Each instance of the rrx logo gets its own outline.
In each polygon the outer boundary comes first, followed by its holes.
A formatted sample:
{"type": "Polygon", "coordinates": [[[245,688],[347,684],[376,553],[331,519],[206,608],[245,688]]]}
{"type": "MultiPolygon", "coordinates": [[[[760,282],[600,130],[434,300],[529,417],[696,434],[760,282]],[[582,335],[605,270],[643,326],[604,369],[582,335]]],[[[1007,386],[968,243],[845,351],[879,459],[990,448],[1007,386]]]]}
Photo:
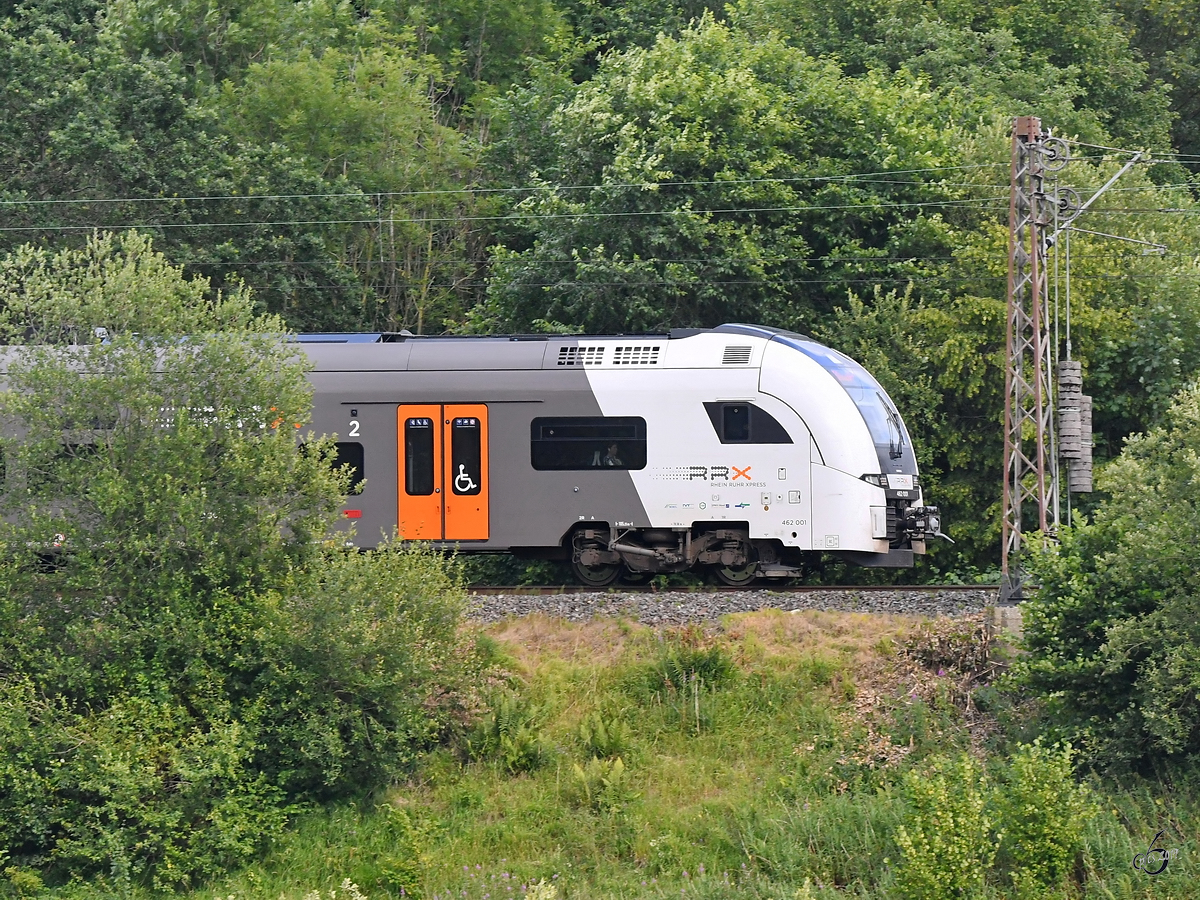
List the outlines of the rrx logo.
{"type": "Polygon", "coordinates": [[[735,481],[742,479],[752,481],[751,466],[741,468],[734,466],[689,466],[688,480],[735,481]]]}

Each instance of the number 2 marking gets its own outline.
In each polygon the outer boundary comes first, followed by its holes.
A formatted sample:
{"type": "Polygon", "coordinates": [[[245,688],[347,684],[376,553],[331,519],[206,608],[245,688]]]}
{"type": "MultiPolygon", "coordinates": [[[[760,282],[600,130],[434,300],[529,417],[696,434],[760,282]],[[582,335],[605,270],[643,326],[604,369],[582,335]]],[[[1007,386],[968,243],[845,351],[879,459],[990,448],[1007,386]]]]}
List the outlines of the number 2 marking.
{"type": "Polygon", "coordinates": [[[360,437],[360,422],[357,420],[351,420],[349,424],[350,428],[348,437],[360,437]]]}

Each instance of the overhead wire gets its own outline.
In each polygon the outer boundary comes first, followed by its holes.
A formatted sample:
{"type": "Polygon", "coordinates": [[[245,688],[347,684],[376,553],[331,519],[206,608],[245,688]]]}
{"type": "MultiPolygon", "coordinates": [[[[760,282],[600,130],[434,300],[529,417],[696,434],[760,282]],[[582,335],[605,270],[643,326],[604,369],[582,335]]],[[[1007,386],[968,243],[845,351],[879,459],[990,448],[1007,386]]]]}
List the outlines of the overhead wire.
{"type": "MultiPolygon", "coordinates": [[[[505,194],[529,192],[591,190],[628,188],[653,189],[665,187],[713,186],[779,183],[836,182],[866,180],[878,177],[937,172],[1006,168],[1001,162],[891,170],[871,172],[741,179],[711,179],[707,180],[618,182],[579,185],[543,184],[492,188],[468,187],[431,190],[322,192],[287,194],[240,194],[106,198],[55,198],[31,200],[25,199],[0,199],[0,206],[21,205],[80,205],[114,203],[187,202],[216,201],[323,199],[335,198],[358,199],[455,195],[468,194],[505,194]]],[[[902,184],[916,184],[912,182],[896,182],[902,184]]]]}
{"type": "MultiPolygon", "coordinates": [[[[873,264],[933,264],[954,262],[959,257],[949,256],[824,256],[755,256],[687,258],[663,257],[615,258],[605,257],[589,258],[541,256],[491,259],[487,262],[491,266],[519,265],[525,267],[532,265],[583,265],[619,262],[654,264],[701,264],[711,266],[745,264],[833,263],[851,267],[873,264]]],[[[208,268],[252,268],[268,266],[326,266],[328,261],[275,259],[247,261],[225,260],[197,262],[191,264],[208,268]]],[[[479,259],[464,257],[445,257],[420,263],[421,268],[473,265],[480,263],[479,259]]],[[[373,266],[391,266],[405,264],[405,259],[373,259],[368,262],[373,266]]],[[[1073,254],[1075,259],[1091,259],[1112,260],[1110,253],[1073,254]]],[[[1190,254],[1168,251],[1166,257],[1192,258],[1190,254]]]]}
{"type": "Polygon", "coordinates": [[[994,203],[1005,198],[999,197],[975,199],[893,203],[869,203],[762,207],[694,208],[686,207],[677,209],[608,211],[604,212],[520,213],[480,216],[451,216],[405,217],[381,216],[367,218],[204,222],[148,222],[126,223],[0,226],[0,233],[41,231],[90,231],[100,227],[111,230],[185,228],[227,228],[346,225],[387,223],[392,225],[476,222],[534,221],[583,219],[736,214],[793,213],[847,210],[875,210],[929,208],[970,208],[972,204],[994,203]]]}

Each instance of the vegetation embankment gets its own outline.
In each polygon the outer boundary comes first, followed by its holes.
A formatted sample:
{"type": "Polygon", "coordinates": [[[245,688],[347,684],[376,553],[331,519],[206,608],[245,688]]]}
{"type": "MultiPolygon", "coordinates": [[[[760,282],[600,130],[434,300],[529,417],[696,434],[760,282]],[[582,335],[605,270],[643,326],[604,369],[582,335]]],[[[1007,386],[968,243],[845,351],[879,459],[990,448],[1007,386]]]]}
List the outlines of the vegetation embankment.
{"type": "Polygon", "coordinates": [[[762,613],[731,616],[720,627],[658,630],[616,620],[570,625],[535,615],[490,627],[492,707],[456,747],[426,755],[410,777],[368,799],[309,813],[260,862],[193,895],[200,898],[302,897],[308,890],[332,891],[349,878],[367,897],[522,898],[544,881],[562,898],[832,898],[1195,897],[1194,827],[1200,820],[1195,785],[1137,779],[1076,781],[1064,748],[1006,738],[1007,714],[992,681],[1006,652],[989,645],[977,619],[941,620],[918,628],[911,619],[836,613],[762,613]],[[1165,873],[1150,877],[1131,865],[1162,829],[1166,848],[1180,850],[1165,873]]]}

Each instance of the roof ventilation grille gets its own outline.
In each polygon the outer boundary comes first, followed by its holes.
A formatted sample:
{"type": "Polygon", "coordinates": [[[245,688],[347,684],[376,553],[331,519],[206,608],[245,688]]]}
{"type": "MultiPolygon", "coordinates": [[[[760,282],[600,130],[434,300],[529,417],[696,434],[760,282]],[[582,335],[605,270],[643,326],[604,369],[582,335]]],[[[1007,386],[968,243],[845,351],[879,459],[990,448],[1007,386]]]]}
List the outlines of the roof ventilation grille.
{"type": "Polygon", "coordinates": [[[751,346],[727,346],[724,351],[722,365],[744,365],[749,364],[751,358],[752,350],[751,346]]]}
{"type": "Polygon", "coordinates": [[[592,346],[565,346],[560,348],[557,362],[557,366],[577,366],[598,365],[602,363],[605,347],[594,345],[592,346]]]}
{"type": "Polygon", "coordinates": [[[625,345],[615,347],[612,365],[657,365],[660,349],[660,345],[625,345]]]}

